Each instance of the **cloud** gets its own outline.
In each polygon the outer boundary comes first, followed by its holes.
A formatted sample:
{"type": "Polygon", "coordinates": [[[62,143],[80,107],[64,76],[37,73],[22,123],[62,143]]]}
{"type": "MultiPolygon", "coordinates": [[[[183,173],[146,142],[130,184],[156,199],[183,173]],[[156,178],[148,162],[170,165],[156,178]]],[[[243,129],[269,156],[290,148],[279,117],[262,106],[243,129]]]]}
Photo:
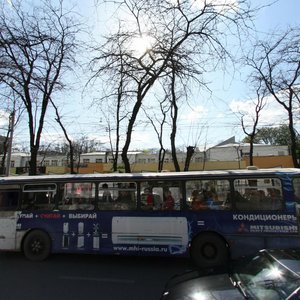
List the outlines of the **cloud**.
{"type": "Polygon", "coordinates": [[[8,126],[9,117],[9,113],[3,110],[0,110],[0,127],[4,126],[8,126]]]}
{"type": "Polygon", "coordinates": [[[189,113],[182,114],[181,118],[182,120],[191,122],[191,123],[199,121],[199,120],[208,114],[208,109],[200,105],[200,106],[195,107],[194,109],[188,112],[189,113]]]}
{"type": "MultiPolygon", "coordinates": [[[[273,126],[280,125],[287,121],[287,114],[283,107],[276,102],[273,97],[267,97],[265,106],[262,110],[259,115],[259,126],[273,126]]],[[[244,120],[246,125],[252,125],[255,117],[255,112],[256,100],[246,100],[242,101],[233,101],[229,104],[230,110],[238,116],[244,116],[244,120]]]]}

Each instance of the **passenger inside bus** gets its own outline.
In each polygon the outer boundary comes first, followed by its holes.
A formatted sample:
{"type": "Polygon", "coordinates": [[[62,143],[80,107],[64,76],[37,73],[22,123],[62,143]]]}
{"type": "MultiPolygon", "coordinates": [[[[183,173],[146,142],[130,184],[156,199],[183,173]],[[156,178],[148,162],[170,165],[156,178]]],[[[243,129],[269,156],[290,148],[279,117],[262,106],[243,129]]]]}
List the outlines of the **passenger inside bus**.
{"type": "Polygon", "coordinates": [[[154,197],[150,188],[145,188],[143,193],[141,195],[141,200],[143,209],[149,209],[149,210],[153,209],[154,201],[154,197]]]}
{"type": "Polygon", "coordinates": [[[107,202],[105,203],[111,202],[113,201],[110,191],[108,189],[108,185],[109,184],[106,183],[102,184],[102,188],[103,192],[101,200],[103,202],[107,202]]]}
{"type": "Polygon", "coordinates": [[[191,209],[194,210],[198,210],[207,209],[208,207],[207,203],[206,203],[202,193],[199,192],[199,190],[193,190],[190,197],[191,201],[191,209]]]}
{"type": "Polygon", "coordinates": [[[164,194],[164,198],[163,209],[166,210],[173,210],[174,208],[174,206],[175,202],[173,197],[171,191],[167,189],[164,194]]]}

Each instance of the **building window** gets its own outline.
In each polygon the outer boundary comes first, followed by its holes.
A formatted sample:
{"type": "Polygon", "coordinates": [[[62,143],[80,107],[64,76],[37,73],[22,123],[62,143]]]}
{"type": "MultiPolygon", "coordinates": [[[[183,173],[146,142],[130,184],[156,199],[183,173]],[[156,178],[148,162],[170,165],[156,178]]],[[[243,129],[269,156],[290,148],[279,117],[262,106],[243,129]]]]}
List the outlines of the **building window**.
{"type": "Polygon", "coordinates": [[[15,165],[15,161],[11,161],[10,163],[10,167],[14,167],[15,165]]]}
{"type": "Polygon", "coordinates": [[[50,166],[50,161],[48,160],[44,160],[44,165],[46,166],[50,166]]]}
{"type": "Polygon", "coordinates": [[[103,159],[99,158],[97,160],[96,158],[96,163],[102,163],[103,161],[103,159]]]}
{"type": "Polygon", "coordinates": [[[58,166],[58,160],[52,160],[51,165],[54,166],[58,166]]]}
{"type": "Polygon", "coordinates": [[[83,163],[89,163],[90,161],[90,159],[83,159],[83,163]]]}

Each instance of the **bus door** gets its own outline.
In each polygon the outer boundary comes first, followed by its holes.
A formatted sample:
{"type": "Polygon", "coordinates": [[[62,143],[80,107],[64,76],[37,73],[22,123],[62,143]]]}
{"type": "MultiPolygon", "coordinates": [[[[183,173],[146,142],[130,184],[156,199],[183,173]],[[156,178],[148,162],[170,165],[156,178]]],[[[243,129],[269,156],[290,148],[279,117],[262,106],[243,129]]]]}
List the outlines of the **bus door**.
{"type": "Polygon", "coordinates": [[[19,192],[16,186],[1,185],[0,188],[0,250],[15,250],[16,246],[16,233],[17,221],[19,213],[17,210],[19,197],[19,192]]]}

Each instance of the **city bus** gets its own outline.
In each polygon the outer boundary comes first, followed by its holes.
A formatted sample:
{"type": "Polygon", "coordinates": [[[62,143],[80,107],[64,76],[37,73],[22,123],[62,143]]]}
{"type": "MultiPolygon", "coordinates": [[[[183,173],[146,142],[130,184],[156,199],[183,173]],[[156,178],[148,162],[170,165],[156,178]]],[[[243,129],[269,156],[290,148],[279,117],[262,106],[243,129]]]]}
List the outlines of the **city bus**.
{"type": "Polygon", "coordinates": [[[298,199],[300,199],[300,170],[291,168],[265,169],[252,168],[241,170],[174,172],[126,174],[128,173],[26,176],[0,177],[0,251],[22,251],[30,261],[43,261],[52,253],[74,253],[190,257],[199,267],[211,267],[226,264],[229,259],[251,254],[261,248],[300,248],[298,199]]]}

